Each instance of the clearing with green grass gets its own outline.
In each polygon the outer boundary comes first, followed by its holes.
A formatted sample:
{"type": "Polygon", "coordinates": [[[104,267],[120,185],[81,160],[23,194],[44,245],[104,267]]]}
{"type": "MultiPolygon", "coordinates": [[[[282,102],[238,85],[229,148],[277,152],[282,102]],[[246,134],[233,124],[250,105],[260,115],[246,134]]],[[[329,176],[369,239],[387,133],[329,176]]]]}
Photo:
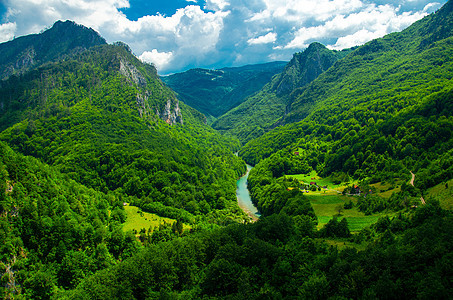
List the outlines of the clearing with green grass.
{"type": "Polygon", "coordinates": [[[133,231],[140,232],[140,230],[144,228],[147,230],[150,228],[157,228],[161,225],[168,224],[173,224],[176,220],[168,218],[161,217],[155,214],[144,212],[137,207],[128,205],[124,207],[127,217],[126,221],[123,225],[123,231],[127,232],[128,231],[133,231]]]}
{"type": "MultiPolygon", "coordinates": [[[[384,212],[384,213],[369,215],[359,211],[356,206],[358,197],[356,196],[348,196],[342,194],[343,190],[350,184],[356,184],[356,182],[349,182],[344,184],[334,185],[330,177],[324,178],[320,177],[314,170],[309,174],[288,175],[287,178],[295,178],[305,185],[315,181],[317,186],[321,187],[327,186],[327,189],[322,188],[321,191],[310,191],[304,195],[310,202],[318,219],[318,229],[324,227],[334,216],[338,216],[340,220],[345,217],[348,222],[348,226],[351,232],[356,232],[375,223],[381,216],[390,215],[384,212]],[[350,209],[344,209],[344,205],[351,201],[355,206],[350,209]]],[[[375,185],[379,196],[386,198],[390,197],[392,193],[400,190],[400,185],[396,186],[389,183],[376,183],[375,185]]]]}
{"type": "Polygon", "coordinates": [[[452,210],[453,208],[453,179],[446,182],[437,185],[427,190],[426,196],[425,198],[427,199],[432,198],[439,201],[441,206],[443,209],[452,210]]]}

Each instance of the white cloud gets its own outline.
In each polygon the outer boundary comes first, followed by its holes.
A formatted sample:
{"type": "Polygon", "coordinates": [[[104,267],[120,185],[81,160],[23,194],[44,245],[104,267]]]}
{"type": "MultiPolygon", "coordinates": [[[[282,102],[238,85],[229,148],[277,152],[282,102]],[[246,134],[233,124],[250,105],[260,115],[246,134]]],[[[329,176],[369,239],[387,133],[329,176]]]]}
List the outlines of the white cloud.
{"type": "Polygon", "coordinates": [[[428,12],[433,8],[439,7],[440,5],[440,3],[436,2],[432,3],[428,3],[423,9],[423,12],[428,12]]]}
{"type": "Polygon", "coordinates": [[[314,41],[318,41],[335,49],[339,49],[360,44],[394,31],[400,31],[418,19],[440,7],[447,0],[421,0],[396,2],[389,0],[211,0],[202,1],[185,0],[185,7],[181,7],[172,15],[165,16],[160,14],[146,15],[134,21],[129,19],[119,10],[135,4],[126,0],[2,0],[9,11],[2,17],[4,23],[0,25],[0,41],[5,41],[17,36],[38,32],[49,27],[56,21],[69,19],[97,30],[108,42],[121,41],[129,44],[134,53],[138,53],[143,61],[153,62],[157,67],[160,74],[178,71],[193,67],[218,67],[242,64],[264,62],[273,59],[289,59],[295,51],[301,51],[314,41]]]}
{"type": "Polygon", "coordinates": [[[157,69],[165,69],[172,60],[173,56],[173,52],[158,52],[156,48],[151,51],[146,51],[142,53],[143,54],[139,56],[139,59],[145,62],[154,64],[155,65],[157,69]]]}
{"type": "Polygon", "coordinates": [[[0,43],[8,41],[14,38],[14,34],[16,30],[16,23],[14,23],[10,22],[10,23],[1,24],[0,27],[0,43]]]}
{"type": "Polygon", "coordinates": [[[252,45],[261,44],[266,44],[275,42],[277,39],[277,34],[272,32],[269,32],[268,34],[247,40],[248,44],[252,45]]]}
{"type": "Polygon", "coordinates": [[[205,5],[205,9],[215,11],[221,11],[225,9],[226,7],[230,5],[231,4],[227,1],[223,0],[207,0],[205,5]]]}
{"type": "Polygon", "coordinates": [[[398,15],[398,8],[388,5],[379,5],[381,6],[370,5],[365,10],[347,15],[337,15],[330,20],[316,27],[302,27],[295,33],[294,38],[284,47],[287,49],[298,49],[307,47],[311,42],[323,39],[336,39],[336,43],[329,47],[337,50],[362,44],[376,38],[381,37],[388,33],[401,30],[427,14],[423,12],[405,12],[398,15]]]}

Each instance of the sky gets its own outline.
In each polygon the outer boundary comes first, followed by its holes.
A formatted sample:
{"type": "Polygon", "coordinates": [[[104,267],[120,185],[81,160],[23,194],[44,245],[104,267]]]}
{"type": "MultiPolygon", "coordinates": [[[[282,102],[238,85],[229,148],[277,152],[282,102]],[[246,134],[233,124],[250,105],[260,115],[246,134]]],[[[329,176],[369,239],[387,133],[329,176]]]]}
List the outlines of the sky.
{"type": "Polygon", "coordinates": [[[70,20],[94,29],[110,43],[121,41],[127,43],[137,57],[146,62],[155,64],[160,75],[170,74],[197,67],[204,68],[217,68],[259,63],[280,60],[290,60],[293,54],[304,50],[312,42],[319,42],[331,49],[339,50],[362,44],[392,32],[401,31],[414,22],[439,9],[448,0],[404,0],[396,1],[374,0],[159,0],[0,0],[0,43],[24,35],[41,32],[49,28],[58,20],[70,20]]]}

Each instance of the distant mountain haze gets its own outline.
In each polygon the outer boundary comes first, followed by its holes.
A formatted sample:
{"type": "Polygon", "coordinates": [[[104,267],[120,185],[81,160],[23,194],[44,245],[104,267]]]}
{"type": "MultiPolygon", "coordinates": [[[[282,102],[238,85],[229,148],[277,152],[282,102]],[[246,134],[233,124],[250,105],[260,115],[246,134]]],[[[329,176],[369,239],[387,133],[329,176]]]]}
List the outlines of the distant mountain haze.
{"type": "Polygon", "coordinates": [[[161,77],[166,84],[178,93],[179,99],[208,116],[219,117],[229,110],[243,102],[246,98],[261,89],[275,75],[281,72],[286,64],[286,62],[274,62],[264,64],[250,65],[239,67],[225,68],[217,70],[201,69],[192,69],[182,73],[177,73],[172,75],[161,77]]]}

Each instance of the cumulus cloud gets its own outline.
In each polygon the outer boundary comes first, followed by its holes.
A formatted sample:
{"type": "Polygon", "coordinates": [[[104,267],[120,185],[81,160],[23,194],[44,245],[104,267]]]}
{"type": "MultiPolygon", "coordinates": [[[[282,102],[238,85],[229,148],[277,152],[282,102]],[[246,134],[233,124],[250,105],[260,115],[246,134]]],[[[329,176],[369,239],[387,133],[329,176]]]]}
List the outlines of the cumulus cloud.
{"type": "Polygon", "coordinates": [[[1,24],[0,27],[0,42],[5,42],[11,40],[14,36],[16,29],[16,23],[14,23],[10,22],[10,23],[1,24]]]}
{"type": "Polygon", "coordinates": [[[277,38],[277,34],[272,32],[269,32],[268,34],[254,38],[250,39],[246,42],[251,45],[262,44],[272,43],[275,42],[277,38]]]}
{"type": "Polygon", "coordinates": [[[390,5],[381,5],[379,6],[371,5],[364,10],[346,15],[341,14],[337,15],[330,20],[320,25],[312,27],[302,27],[294,34],[294,39],[284,47],[288,49],[306,48],[311,42],[325,39],[336,40],[336,42],[328,45],[332,49],[342,49],[362,44],[376,38],[381,37],[388,33],[401,30],[427,14],[424,12],[405,12],[398,14],[398,9],[390,5]]]}
{"type": "Polygon", "coordinates": [[[171,61],[173,56],[173,52],[158,52],[156,48],[151,51],[146,51],[142,53],[139,57],[139,59],[145,62],[154,64],[155,65],[157,69],[165,69],[171,61]]]}
{"type": "Polygon", "coordinates": [[[314,41],[320,42],[334,49],[340,49],[360,44],[394,31],[400,31],[415,21],[439,8],[447,0],[408,0],[397,3],[389,0],[209,0],[202,1],[186,0],[173,14],[163,15],[158,13],[151,15],[144,15],[134,21],[121,11],[125,8],[133,9],[134,3],[127,0],[3,0],[7,9],[0,25],[0,41],[7,41],[16,36],[39,32],[51,26],[55,21],[69,19],[97,30],[109,42],[122,41],[130,45],[131,49],[143,60],[154,63],[161,74],[179,71],[193,67],[218,67],[263,62],[278,59],[288,61],[294,52],[301,51],[314,41]]]}

